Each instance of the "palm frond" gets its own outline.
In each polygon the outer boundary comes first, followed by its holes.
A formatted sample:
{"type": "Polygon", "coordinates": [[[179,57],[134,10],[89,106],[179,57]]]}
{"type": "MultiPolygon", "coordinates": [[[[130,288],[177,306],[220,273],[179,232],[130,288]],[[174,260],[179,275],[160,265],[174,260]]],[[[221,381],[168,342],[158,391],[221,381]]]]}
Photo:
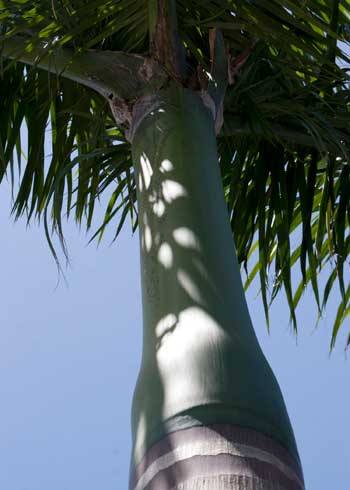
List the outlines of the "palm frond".
{"type": "MultiPolygon", "coordinates": [[[[199,69],[204,73],[213,67],[209,37],[214,28],[220,29],[221,54],[227,49],[232,85],[227,89],[224,104],[224,125],[218,137],[219,157],[226,199],[239,260],[248,271],[248,259],[257,255],[258,260],[248,275],[247,285],[259,275],[263,302],[267,319],[269,305],[283,286],[286,292],[293,325],[297,327],[296,309],[305,287],[311,284],[319,313],[324,310],[331,292],[338,283],[342,298],[333,328],[332,347],[342,322],[350,312],[348,261],[350,256],[350,132],[349,128],[350,0],[277,1],[273,0],[209,0],[205,2],[177,0],[179,33],[186,53],[186,79],[182,82],[188,85],[199,69]],[[318,278],[325,265],[331,266],[331,272],[322,293],[318,278]],[[291,271],[298,264],[300,269],[301,282],[294,288],[291,271]],[[244,64],[236,62],[244,52],[250,52],[244,64]]],[[[75,0],[71,2],[44,0],[14,2],[3,0],[0,4],[0,48],[2,55],[0,73],[0,181],[7,176],[12,183],[14,216],[44,219],[48,240],[52,231],[57,232],[63,244],[63,219],[73,214],[78,223],[91,227],[96,203],[103,196],[108,200],[103,223],[91,235],[101,239],[107,226],[119,217],[115,230],[116,237],[129,215],[134,230],[137,225],[137,202],[130,147],[111,112],[107,97],[118,94],[127,104],[142,93],[143,86],[136,77],[126,83],[122,71],[110,67],[123,57],[131,64],[130,74],[138,73],[151,54],[151,24],[149,3],[144,0],[75,0]]],[[[146,87],[146,92],[159,89],[170,78],[167,70],[160,67],[146,87]]]]}

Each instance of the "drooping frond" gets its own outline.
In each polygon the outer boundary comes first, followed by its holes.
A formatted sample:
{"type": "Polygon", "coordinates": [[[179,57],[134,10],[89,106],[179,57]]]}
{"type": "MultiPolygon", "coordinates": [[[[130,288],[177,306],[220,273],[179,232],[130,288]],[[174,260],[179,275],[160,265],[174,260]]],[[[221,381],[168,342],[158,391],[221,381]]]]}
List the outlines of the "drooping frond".
{"type": "MultiPolygon", "coordinates": [[[[179,34],[186,56],[185,85],[198,90],[198,72],[206,77],[212,63],[209,39],[213,27],[221,30],[228,59],[230,84],[224,100],[224,125],[217,139],[223,183],[239,259],[245,265],[255,249],[259,260],[248,276],[248,284],[259,274],[263,300],[267,314],[270,293],[272,300],[283,285],[287,295],[292,319],[296,326],[295,308],[307,284],[311,284],[319,310],[325,306],[334,284],[339,283],[342,299],[333,329],[332,346],[342,321],[349,313],[348,263],[350,255],[350,187],[349,168],[350,134],[349,126],[350,0],[277,1],[273,0],[211,0],[204,2],[178,0],[176,4],[179,34]],[[319,291],[317,276],[327,263],[331,265],[331,274],[323,292],[319,291]],[[291,280],[291,268],[300,265],[302,281],[294,290],[291,280]]],[[[130,148],[123,131],[123,119],[117,127],[107,99],[123,100],[124,112],[146,85],[145,93],[159,89],[171,74],[161,59],[152,59],[152,7],[157,2],[121,0],[115,1],[86,0],[62,1],[50,0],[18,1],[2,0],[0,4],[0,49],[2,53],[0,87],[0,180],[7,176],[13,184],[15,216],[43,217],[49,239],[52,228],[62,237],[62,219],[73,214],[78,222],[91,227],[96,203],[103,194],[108,203],[103,223],[95,234],[101,237],[106,226],[117,218],[116,235],[129,215],[135,229],[137,222],[136,194],[130,148]]]]}
{"type": "Polygon", "coordinates": [[[256,53],[249,60],[234,86],[229,89],[226,98],[227,107],[224,126],[218,141],[224,187],[239,259],[247,267],[248,260],[255,251],[257,260],[248,276],[246,286],[250,285],[256,276],[260,276],[261,290],[267,320],[269,303],[284,285],[294,329],[297,325],[295,311],[305,287],[311,284],[319,313],[323,311],[327,303],[331,288],[337,281],[342,299],[333,328],[332,347],[340,324],[349,313],[348,294],[350,244],[350,190],[349,165],[350,142],[349,115],[350,89],[348,81],[336,81],[325,88],[318,78],[307,83],[303,78],[293,80],[283,76],[283,68],[271,63],[269,57],[256,53]],[[323,292],[319,291],[317,276],[329,264],[332,272],[323,292]],[[301,281],[294,291],[290,271],[298,263],[301,273],[301,281]]]}

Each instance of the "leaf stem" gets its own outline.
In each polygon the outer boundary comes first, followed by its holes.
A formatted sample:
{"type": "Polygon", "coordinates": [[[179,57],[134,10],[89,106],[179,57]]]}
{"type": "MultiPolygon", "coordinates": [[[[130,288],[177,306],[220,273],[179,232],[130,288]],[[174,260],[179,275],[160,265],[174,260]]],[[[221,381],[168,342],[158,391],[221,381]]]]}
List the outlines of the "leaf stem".
{"type": "Polygon", "coordinates": [[[109,100],[129,101],[146,94],[151,93],[160,88],[167,78],[166,74],[157,62],[143,56],[122,52],[90,50],[82,53],[76,53],[72,50],[67,48],[49,48],[43,43],[35,43],[31,40],[22,36],[15,36],[7,38],[2,38],[2,44],[0,53],[3,57],[31,65],[57,75],[65,77],[93,89],[109,100]]]}

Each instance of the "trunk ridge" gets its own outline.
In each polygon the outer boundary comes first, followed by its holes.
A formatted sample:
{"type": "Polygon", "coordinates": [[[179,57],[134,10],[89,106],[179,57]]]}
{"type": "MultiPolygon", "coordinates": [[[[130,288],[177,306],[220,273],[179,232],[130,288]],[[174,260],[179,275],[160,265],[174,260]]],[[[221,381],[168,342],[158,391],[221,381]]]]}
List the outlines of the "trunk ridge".
{"type": "Polygon", "coordinates": [[[141,463],[136,467],[132,478],[131,487],[136,490],[168,489],[172,488],[193,490],[194,489],[228,489],[241,490],[274,489],[303,490],[303,479],[300,467],[283,447],[272,439],[254,430],[235,426],[217,424],[208,426],[197,427],[176,432],[169,435],[154,445],[147,454],[141,463]]]}

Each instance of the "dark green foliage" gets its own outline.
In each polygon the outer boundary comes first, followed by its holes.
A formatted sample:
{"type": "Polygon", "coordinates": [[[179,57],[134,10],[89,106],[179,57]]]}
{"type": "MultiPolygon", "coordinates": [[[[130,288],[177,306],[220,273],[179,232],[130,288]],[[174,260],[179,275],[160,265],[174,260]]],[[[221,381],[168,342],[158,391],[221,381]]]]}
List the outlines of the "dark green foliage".
{"type": "MultiPolygon", "coordinates": [[[[210,70],[209,29],[220,28],[227,49],[234,83],[227,90],[224,105],[224,125],[217,139],[224,189],[239,259],[248,271],[248,260],[257,254],[258,261],[248,274],[247,287],[258,275],[267,318],[269,302],[284,286],[290,309],[292,321],[296,329],[296,307],[307,284],[311,284],[319,313],[324,309],[334,285],[338,283],[342,298],[333,328],[332,347],[341,324],[349,313],[350,201],[349,155],[350,149],[349,108],[350,97],[349,72],[350,0],[229,1],[221,0],[203,2],[178,0],[177,5],[179,32],[186,51],[188,84],[199,65],[202,71],[210,70]],[[328,263],[332,268],[323,292],[319,291],[318,274],[328,263]],[[294,289],[291,281],[291,269],[298,264],[301,272],[301,283],[294,289]],[[248,49],[252,52],[241,66],[236,60],[248,49]]],[[[49,241],[52,227],[63,240],[62,219],[74,212],[77,221],[91,227],[96,200],[107,193],[108,203],[103,223],[94,236],[102,237],[105,228],[117,215],[116,236],[129,215],[135,229],[137,225],[136,196],[130,147],[120,128],[116,127],[107,101],[93,91],[61,76],[2,58],[0,85],[0,180],[6,175],[12,181],[14,197],[13,209],[15,216],[44,217],[49,241]],[[23,158],[20,128],[25,124],[28,130],[28,150],[23,158]],[[52,149],[45,148],[45,140],[51,130],[52,149]]],[[[54,55],[64,48],[74,56],[91,49],[129,52],[149,56],[149,2],[141,0],[100,1],[76,0],[72,2],[55,0],[19,1],[0,1],[0,49],[7,39],[20,40],[26,50],[54,55]]]]}

